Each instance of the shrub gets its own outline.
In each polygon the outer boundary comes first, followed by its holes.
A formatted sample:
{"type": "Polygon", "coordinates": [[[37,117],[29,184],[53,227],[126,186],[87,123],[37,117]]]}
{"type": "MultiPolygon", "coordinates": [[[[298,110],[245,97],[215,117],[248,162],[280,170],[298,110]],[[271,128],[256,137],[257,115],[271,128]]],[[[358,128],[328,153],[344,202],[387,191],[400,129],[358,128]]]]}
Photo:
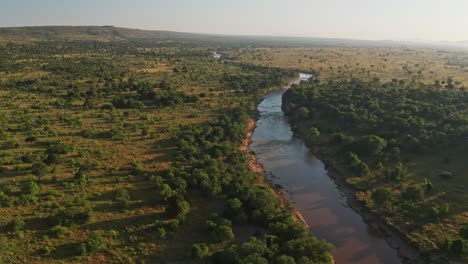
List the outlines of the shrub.
{"type": "Polygon", "coordinates": [[[370,136],[365,136],[360,138],[360,139],[355,142],[355,146],[353,147],[357,153],[368,156],[373,155],[377,155],[381,153],[383,149],[387,146],[387,142],[386,140],[375,135],[368,135],[370,136]]]}
{"type": "Polygon", "coordinates": [[[459,229],[459,234],[462,238],[467,239],[468,239],[468,225],[466,226],[465,226],[459,229]]]}
{"type": "Polygon", "coordinates": [[[68,234],[70,233],[69,229],[66,227],[59,225],[53,226],[50,230],[51,233],[58,238],[62,238],[68,234]]]}
{"type": "Polygon", "coordinates": [[[34,182],[35,181],[30,180],[26,182],[25,182],[22,187],[22,192],[25,194],[35,195],[39,193],[40,189],[39,185],[34,182]]]}
{"type": "Polygon", "coordinates": [[[206,244],[202,243],[200,244],[194,244],[192,247],[192,254],[191,254],[193,259],[202,259],[208,256],[209,250],[209,249],[206,244]]]}
{"type": "Polygon", "coordinates": [[[365,176],[369,174],[370,170],[368,166],[362,161],[359,158],[355,153],[349,152],[346,157],[346,162],[348,167],[352,172],[358,176],[365,176]]]}
{"type": "Polygon", "coordinates": [[[402,198],[409,200],[415,201],[419,201],[423,199],[424,199],[424,194],[425,196],[424,189],[419,185],[411,185],[402,192],[402,198]]]}
{"type": "Polygon", "coordinates": [[[118,189],[115,194],[115,200],[117,201],[118,205],[122,210],[126,210],[129,209],[130,205],[129,199],[130,201],[130,196],[127,190],[125,189],[118,189]]]}
{"type": "Polygon", "coordinates": [[[0,191],[0,206],[11,206],[12,204],[12,199],[6,194],[2,191],[0,191]]]}
{"type": "Polygon", "coordinates": [[[276,259],[274,263],[277,264],[296,264],[295,260],[293,260],[295,259],[289,256],[283,255],[277,258],[276,259]]]}
{"type": "Polygon", "coordinates": [[[389,198],[391,194],[390,190],[387,190],[389,189],[382,187],[378,187],[380,188],[376,188],[372,194],[371,197],[374,201],[376,204],[380,205],[386,202],[389,198]]]}
{"type": "Polygon", "coordinates": [[[401,181],[404,177],[406,173],[406,169],[402,163],[400,162],[392,168],[389,168],[385,169],[384,174],[385,177],[389,180],[397,181],[401,181]]]}
{"type": "Polygon", "coordinates": [[[23,231],[26,224],[24,220],[20,218],[14,218],[11,223],[10,226],[11,226],[11,230],[17,233],[23,231]]]}
{"type": "Polygon", "coordinates": [[[217,251],[213,253],[210,259],[212,263],[217,264],[236,264],[240,263],[239,256],[235,246],[234,246],[227,249],[217,251]]]}
{"type": "Polygon", "coordinates": [[[39,178],[40,181],[41,177],[45,175],[48,171],[48,166],[44,163],[40,161],[39,161],[32,163],[31,170],[32,174],[33,174],[39,178]]]}
{"type": "Polygon", "coordinates": [[[234,239],[234,234],[231,227],[226,225],[220,225],[222,226],[218,226],[215,231],[220,242],[226,241],[230,241],[234,239]]]}
{"type": "Polygon", "coordinates": [[[237,223],[243,223],[247,220],[247,216],[244,211],[242,204],[242,202],[238,199],[236,198],[232,198],[234,199],[229,199],[226,204],[224,211],[224,215],[230,219],[237,223]]]}
{"type": "Polygon", "coordinates": [[[99,234],[100,233],[96,231],[92,233],[86,241],[85,243],[87,252],[95,252],[104,247],[104,238],[99,234]]]}
{"type": "Polygon", "coordinates": [[[166,236],[166,231],[164,227],[159,227],[157,230],[157,237],[161,238],[165,238],[166,236]]]}
{"type": "Polygon", "coordinates": [[[456,240],[451,241],[450,246],[450,252],[454,255],[458,256],[462,253],[464,248],[464,244],[463,240],[459,239],[454,239],[456,240]]]}
{"type": "Polygon", "coordinates": [[[66,208],[62,207],[53,211],[51,215],[51,222],[57,225],[70,226],[76,224],[83,224],[87,223],[91,221],[93,215],[93,211],[89,208],[70,207],[66,208]]]}

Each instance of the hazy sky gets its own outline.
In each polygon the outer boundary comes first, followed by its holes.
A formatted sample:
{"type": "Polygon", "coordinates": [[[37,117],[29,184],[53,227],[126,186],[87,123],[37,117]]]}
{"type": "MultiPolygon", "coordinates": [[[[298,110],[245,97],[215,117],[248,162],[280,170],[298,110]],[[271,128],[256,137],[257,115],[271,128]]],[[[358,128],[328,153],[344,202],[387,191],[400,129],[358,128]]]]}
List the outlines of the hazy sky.
{"type": "Polygon", "coordinates": [[[272,35],[330,37],[368,39],[417,40],[468,40],[468,0],[165,0],[0,0],[0,26],[63,25],[111,25],[134,28],[191,32],[254,35],[272,35]]]}

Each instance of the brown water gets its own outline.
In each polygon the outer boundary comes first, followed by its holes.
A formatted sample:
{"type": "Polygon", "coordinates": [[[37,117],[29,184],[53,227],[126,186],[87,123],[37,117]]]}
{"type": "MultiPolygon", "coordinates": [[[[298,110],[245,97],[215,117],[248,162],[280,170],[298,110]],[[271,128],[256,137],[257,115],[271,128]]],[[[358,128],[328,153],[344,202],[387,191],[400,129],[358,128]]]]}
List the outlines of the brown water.
{"type": "MultiPolygon", "coordinates": [[[[348,263],[364,264],[369,263],[401,263],[396,251],[390,247],[384,239],[372,233],[360,216],[353,210],[347,206],[347,198],[337,187],[333,180],[329,177],[323,163],[311,154],[309,150],[300,139],[294,137],[289,125],[281,109],[281,99],[284,91],[276,91],[267,95],[258,107],[260,115],[257,125],[252,137],[251,149],[256,153],[259,161],[264,167],[272,181],[283,186],[286,195],[303,215],[313,234],[319,238],[332,243],[336,248],[333,255],[337,264],[348,263]]],[[[311,76],[301,75],[301,79],[306,79],[311,76]]]]}

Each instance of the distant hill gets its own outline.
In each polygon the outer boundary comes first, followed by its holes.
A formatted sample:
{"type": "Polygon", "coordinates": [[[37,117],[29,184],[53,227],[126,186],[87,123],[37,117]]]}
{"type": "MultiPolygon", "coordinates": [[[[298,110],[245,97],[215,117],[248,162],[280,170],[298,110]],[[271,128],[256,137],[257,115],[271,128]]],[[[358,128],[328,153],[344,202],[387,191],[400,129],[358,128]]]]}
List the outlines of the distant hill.
{"type": "Polygon", "coordinates": [[[400,42],[388,40],[377,41],[331,38],[286,37],[262,36],[238,36],[207,34],[188,33],[169,31],[144,30],[107,26],[38,26],[36,27],[0,27],[0,43],[11,42],[27,42],[56,40],[69,41],[81,40],[98,41],[126,41],[130,40],[147,41],[155,41],[186,42],[204,44],[219,44],[243,47],[247,46],[260,47],[320,47],[333,46],[380,47],[402,47],[409,46],[449,48],[464,48],[468,47],[468,41],[460,42],[400,42]]]}
{"type": "Polygon", "coordinates": [[[160,41],[176,41],[205,42],[224,44],[238,45],[267,46],[366,46],[399,45],[394,42],[387,41],[382,42],[359,40],[338,39],[316,38],[290,37],[250,36],[234,36],[207,34],[185,33],[170,31],[160,31],[133,29],[110,26],[40,26],[36,27],[8,27],[0,28],[0,42],[25,42],[40,41],[61,40],[65,41],[82,40],[107,41],[141,40],[160,41]]]}
{"type": "Polygon", "coordinates": [[[196,34],[172,32],[168,31],[154,31],[134,29],[123,28],[111,26],[41,26],[39,27],[14,27],[0,28],[0,40],[5,41],[36,41],[59,40],[86,40],[109,41],[117,40],[140,39],[168,40],[169,39],[187,39],[200,38],[200,35],[196,34]]]}

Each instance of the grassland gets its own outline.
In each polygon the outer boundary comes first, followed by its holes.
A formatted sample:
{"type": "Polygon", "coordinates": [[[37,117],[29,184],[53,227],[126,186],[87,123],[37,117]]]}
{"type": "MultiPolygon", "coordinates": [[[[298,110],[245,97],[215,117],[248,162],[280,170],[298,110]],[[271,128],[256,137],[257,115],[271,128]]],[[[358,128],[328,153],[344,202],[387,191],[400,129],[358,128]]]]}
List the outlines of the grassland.
{"type": "MultiPolygon", "coordinates": [[[[192,69],[181,77],[172,70],[182,64],[169,61],[162,62],[152,58],[145,59],[129,56],[121,60],[114,56],[111,60],[120,61],[118,66],[127,72],[122,81],[132,78],[158,83],[164,78],[184,82],[180,89],[190,94],[206,93],[210,96],[195,103],[163,108],[146,107],[142,109],[103,110],[99,107],[110,102],[113,96],[95,98],[92,107],[83,108],[84,98],[78,96],[71,100],[63,101],[69,90],[63,83],[77,83],[76,92],[103,88],[103,83],[93,76],[76,79],[46,71],[40,68],[50,60],[46,56],[27,62],[15,61],[26,64],[23,69],[12,72],[2,72],[3,83],[19,80],[39,80],[36,84],[28,87],[24,90],[4,87],[0,93],[1,101],[2,131],[6,131],[8,140],[18,143],[14,148],[2,150],[2,175],[0,182],[2,189],[7,188],[12,197],[21,192],[21,183],[33,175],[28,174],[31,163],[21,161],[21,157],[43,152],[45,148],[38,142],[49,141],[73,146],[73,150],[60,158],[65,161],[55,166],[40,179],[39,202],[22,205],[18,204],[0,208],[1,222],[4,238],[9,238],[7,244],[16,249],[7,251],[15,262],[44,263],[63,260],[80,263],[85,259],[73,259],[77,249],[73,245],[81,243],[93,230],[101,230],[108,241],[110,250],[104,256],[100,254],[85,258],[89,263],[115,259],[128,263],[152,259],[184,259],[188,253],[184,250],[203,237],[203,233],[197,229],[182,230],[191,235],[180,235],[167,241],[161,239],[155,243],[156,236],[148,231],[158,217],[164,214],[164,207],[158,204],[158,198],[145,175],[133,175],[128,171],[135,166],[142,172],[154,174],[168,168],[174,159],[175,147],[168,142],[178,127],[207,121],[221,108],[235,102],[224,92],[208,91],[220,84],[213,81],[203,83],[191,80],[191,75],[201,71],[210,71],[211,76],[216,76],[235,69],[207,58],[202,63],[191,60],[184,61],[183,66],[192,69]],[[56,237],[50,233],[47,217],[55,205],[82,201],[93,209],[93,223],[79,228],[72,228],[64,236],[56,237]],[[73,179],[77,166],[89,166],[87,186],[74,185],[73,179]],[[127,190],[130,197],[129,210],[122,210],[116,205],[115,192],[121,189],[127,190]],[[7,227],[16,218],[22,218],[26,223],[25,231],[17,236],[10,234],[7,227]],[[121,128],[119,136],[102,138],[98,135],[107,133],[114,127],[121,128]],[[46,247],[54,250],[52,258],[39,253],[46,247]],[[31,143],[24,141],[32,133],[38,141],[31,143]],[[60,85],[48,85],[52,80],[62,80],[60,85]],[[56,107],[53,102],[63,102],[66,107],[56,107]],[[85,131],[91,131],[92,136],[83,136],[85,131]],[[28,128],[20,130],[27,122],[28,128]]],[[[219,203],[199,203],[194,199],[193,221],[198,223],[209,214],[217,211],[219,203]]],[[[82,58],[90,58],[97,62],[109,59],[106,54],[62,54],[77,62],[82,58]]],[[[217,78],[207,76],[212,80],[217,78]]]]}
{"type": "Polygon", "coordinates": [[[432,48],[394,47],[317,47],[315,48],[269,48],[243,49],[229,52],[230,56],[237,61],[247,63],[253,63],[258,65],[290,68],[308,72],[318,72],[322,80],[329,80],[356,78],[371,80],[376,77],[382,81],[389,81],[393,79],[404,80],[414,80],[432,84],[436,81],[445,82],[450,78],[456,81],[460,82],[459,87],[468,84],[468,75],[463,62],[468,54],[463,51],[452,51],[432,48]]]}
{"type": "Polygon", "coordinates": [[[296,73],[290,70],[261,67],[214,59],[212,52],[221,47],[198,43],[204,39],[180,40],[181,33],[146,32],[109,28],[82,27],[74,28],[51,28],[0,29],[4,43],[0,45],[0,262],[5,263],[115,263],[217,263],[248,261],[259,263],[281,259],[311,259],[329,263],[331,246],[310,235],[302,224],[293,219],[292,209],[277,198],[269,185],[257,180],[258,175],[249,169],[247,155],[240,147],[247,131],[248,116],[253,112],[256,103],[266,92],[286,84],[296,73]],[[305,243],[312,249],[300,252],[287,244],[305,243]],[[293,231],[285,235],[285,227],[293,231]]]}

